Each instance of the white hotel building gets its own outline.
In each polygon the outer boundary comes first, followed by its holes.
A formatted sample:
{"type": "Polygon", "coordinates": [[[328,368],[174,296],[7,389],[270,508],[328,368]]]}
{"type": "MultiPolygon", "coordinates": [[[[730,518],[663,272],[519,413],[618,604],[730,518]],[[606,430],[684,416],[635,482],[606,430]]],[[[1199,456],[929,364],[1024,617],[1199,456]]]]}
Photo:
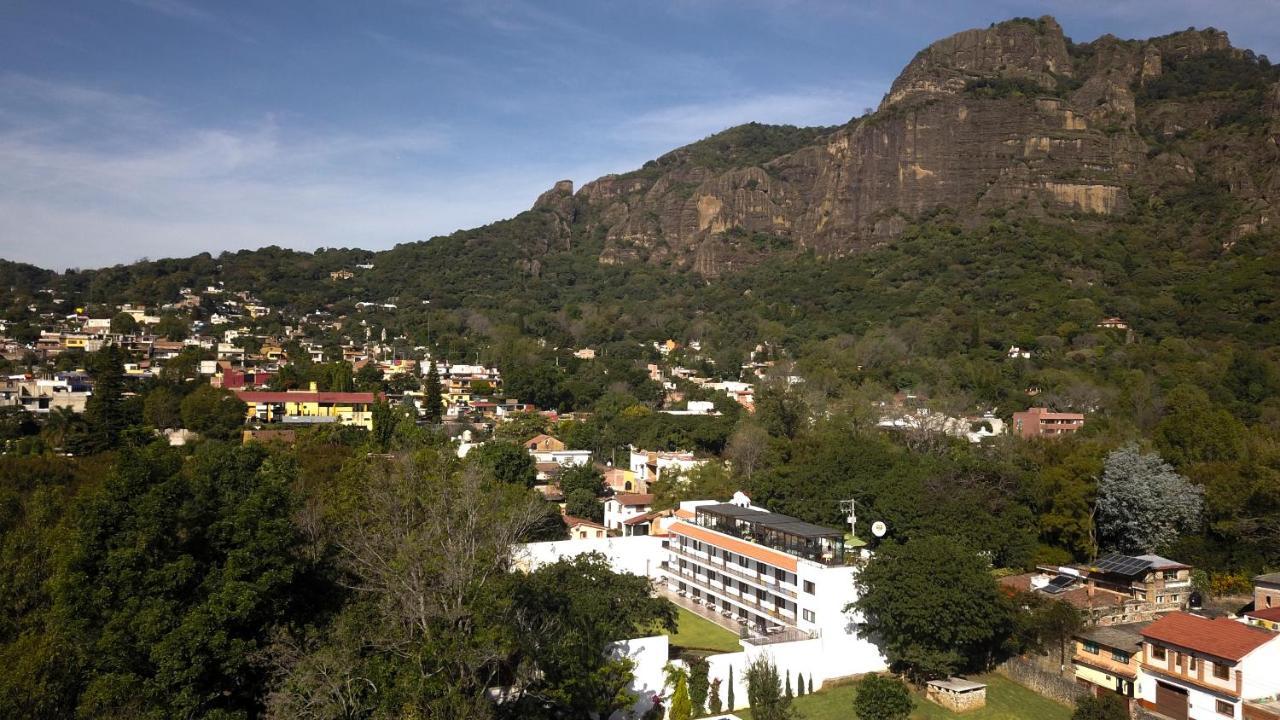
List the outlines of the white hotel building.
{"type": "Polygon", "coordinates": [[[849,621],[843,607],[853,599],[854,567],[847,563],[843,532],[810,524],[791,517],[751,506],[741,493],[732,503],[696,502],[682,504],[680,513],[685,519],[668,526],[667,588],[718,613],[744,623],[750,632],[764,636],[784,634],[791,638],[819,636],[824,629],[843,632],[849,621]]]}
{"type": "MultiPolygon", "coordinates": [[[[794,678],[802,674],[820,687],[825,681],[885,669],[886,661],[880,650],[862,634],[859,616],[844,609],[857,598],[855,551],[846,552],[844,531],[825,528],[751,505],[746,496],[737,492],[731,502],[683,501],[664,533],[583,541],[558,541],[525,545],[519,566],[527,568],[588,552],[603,552],[616,571],[642,574],[651,578],[663,593],[739,633],[741,651],[708,656],[710,678],[720,680],[726,711],[746,706],[745,668],[754,658],[767,655],[782,673],[794,678]],[[735,708],[728,707],[727,680],[733,676],[735,708]]],[[[637,676],[635,688],[662,688],[660,673],[649,679],[637,676]]]]}

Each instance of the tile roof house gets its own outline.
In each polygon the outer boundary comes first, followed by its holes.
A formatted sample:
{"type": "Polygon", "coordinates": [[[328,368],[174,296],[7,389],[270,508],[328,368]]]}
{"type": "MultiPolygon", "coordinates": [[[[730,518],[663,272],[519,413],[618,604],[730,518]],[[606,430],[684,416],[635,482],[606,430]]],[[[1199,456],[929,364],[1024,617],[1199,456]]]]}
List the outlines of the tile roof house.
{"type": "Polygon", "coordinates": [[[1251,714],[1249,705],[1272,700],[1280,691],[1280,635],[1227,618],[1211,619],[1178,611],[1164,616],[1142,629],[1144,655],[1140,667],[1137,697],[1144,708],[1177,720],[1220,717],[1243,718],[1251,714]]]}
{"type": "Polygon", "coordinates": [[[614,530],[622,530],[624,521],[649,512],[654,499],[653,494],[622,493],[609,498],[605,503],[604,525],[608,528],[614,530]]]}
{"type": "Polygon", "coordinates": [[[1075,635],[1072,661],[1076,683],[1087,689],[1097,698],[1109,693],[1117,694],[1130,704],[1135,695],[1139,668],[1142,656],[1143,639],[1140,632],[1150,623],[1131,623],[1086,628],[1075,635]]]}
{"type": "Polygon", "coordinates": [[[1280,572],[1276,572],[1257,576],[1254,579],[1254,609],[1262,609],[1280,606],[1280,572]]]}

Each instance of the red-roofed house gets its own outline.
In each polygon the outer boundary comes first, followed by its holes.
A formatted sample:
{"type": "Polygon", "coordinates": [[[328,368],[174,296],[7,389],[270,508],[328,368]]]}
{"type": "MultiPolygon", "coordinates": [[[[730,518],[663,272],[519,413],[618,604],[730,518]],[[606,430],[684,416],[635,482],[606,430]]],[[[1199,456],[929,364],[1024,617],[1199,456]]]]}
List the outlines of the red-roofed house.
{"type": "Polygon", "coordinates": [[[603,525],[587,519],[564,515],[563,519],[569,530],[569,539],[574,540],[597,539],[602,539],[607,537],[607,531],[603,525]]]}
{"type": "Polygon", "coordinates": [[[1166,614],[1142,630],[1144,654],[1139,674],[1138,697],[1143,707],[1176,720],[1219,718],[1245,718],[1245,705],[1251,701],[1268,700],[1280,693],[1280,635],[1225,618],[1210,619],[1182,612],[1166,614]]]}
{"type": "Polygon", "coordinates": [[[372,430],[372,409],[377,400],[375,393],[345,392],[321,392],[314,390],[293,390],[278,392],[240,390],[236,394],[247,406],[247,420],[265,423],[336,423],[363,427],[372,430]]]}
{"type": "Polygon", "coordinates": [[[623,523],[628,519],[648,513],[655,497],[651,494],[623,493],[614,496],[605,502],[604,517],[604,523],[607,528],[614,530],[623,530],[623,523]]]}
{"type": "Polygon", "coordinates": [[[1268,630],[1280,632],[1280,607],[1270,607],[1268,608],[1256,609],[1245,613],[1245,617],[1248,623],[1268,630]]]}

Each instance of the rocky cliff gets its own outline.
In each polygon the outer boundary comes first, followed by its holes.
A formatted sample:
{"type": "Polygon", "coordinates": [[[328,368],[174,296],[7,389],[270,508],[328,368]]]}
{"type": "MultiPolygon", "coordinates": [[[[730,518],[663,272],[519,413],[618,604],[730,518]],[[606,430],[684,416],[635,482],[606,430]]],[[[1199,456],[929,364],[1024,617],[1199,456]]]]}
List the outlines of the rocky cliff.
{"type": "Polygon", "coordinates": [[[563,181],[539,198],[535,209],[553,216],[553,236],[543,247],[564,247],[574,236],[593,239],[602,263],[646,261],[715,275],[779,252],[810,250],[825,256],[847,254],[893,238],[924,214],[948,213],[963,225],[998,211],[1082,223],[1126,215],[1136,202],[1159,203],[1162,196],[1202,183],[1227,187],[1238,201],[1236,231],[1243,234],[1275,220],[1280,209],[1277,139],[1280,135],[1280,77],[1265,59],[1231,47],[1226,34],[1209,28],[1140,41],[1105,36],[1086,44],[1073,44],[1053,18],[1035,20],[1019,19],[946,37],[918,53],[897,78],[876,111],[836,128],[741,126],[668,154],[635,172],[599,178],[576,191],[563,181]]]}

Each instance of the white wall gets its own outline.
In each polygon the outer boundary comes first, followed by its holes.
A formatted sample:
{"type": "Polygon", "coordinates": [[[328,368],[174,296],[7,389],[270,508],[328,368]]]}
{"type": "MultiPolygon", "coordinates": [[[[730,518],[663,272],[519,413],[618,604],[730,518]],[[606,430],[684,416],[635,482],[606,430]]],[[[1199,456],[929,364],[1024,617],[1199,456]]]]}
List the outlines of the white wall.
{"type": "Polygon", "coordinates": [[[653,578],[658,576],[660,562],[664,554],[661,544],[663,538],[651,536],[631,536],[599,539],[555,541],[523,544],[515,549],[516,565],[522,569],[531,570],[546,564],[553,563],[563,558],[571,558],[591,552],[600,552],[608,559],[613,570],[653,578]]]}
{"type": "Polygon", "coordinates": [[[1248,700],[1280,695],[1280,636],[1259,647],[1244,658],[1242,662],[1242,696],[1248,700]]]}
{"type": "Polygon", "coordinates": [[[784,682],[789,672],[793,692],[798,688],[798,676],[803,673],[807,691],[820,688],[828,680],[884,670],[887,663],[877,647],[866,641],[857,639],[820,637],[816,639],[757,646],[744,643],[742,652],[714,655],[707,658],[709,665],[709,679],[721,679],[720,696],[725,710],[735,710],[747,707],[746,669],[757,657],[766,656],[773,662],[784,682]],[[735,707],[727,707],[729,666],[733,666],[735,707]],[[807,686],[811,678],[817,687],[812,689],[807,686]]]}
{"type": "MultiPolygon", "coordinates": [[[[608,652],[614,657],[626,657],[635,662],[632,682],[629,687],[630,693],[636,697],[636,702],[629,710],[637,717],[650,709],[653,705],[652,698],[654,694],[662,694],[665,677],[663,669],[668,662],[669,650],[668,636],[662,635],[632,639],[612,644],[608,652]]],[[[610,718],[617,720],[628,717],[628,711],[617,711],[610,718]]]]}

